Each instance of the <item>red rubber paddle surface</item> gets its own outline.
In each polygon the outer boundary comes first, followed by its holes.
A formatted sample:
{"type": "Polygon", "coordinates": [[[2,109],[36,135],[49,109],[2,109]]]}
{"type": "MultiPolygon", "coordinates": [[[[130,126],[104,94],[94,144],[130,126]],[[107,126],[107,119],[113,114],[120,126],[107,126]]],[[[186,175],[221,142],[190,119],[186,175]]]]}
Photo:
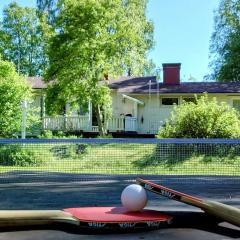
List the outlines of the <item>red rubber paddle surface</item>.
{"type": "Polygon", "coordinates": [[[164,214],[158,211],[152,210],[144,210],[136,212],[129,212],[126,208],[120,207],[83,207],[81,208],[72,208],[64,209],[64,211],[70,213],[75,217],[81,221],[86,221],[86,222],[90,221],[99,222],[110,222],[114,223],[114,222],[118,223],[125,222],[137,222],[156,221],[169,222],[172,218],[171,216],[164,214]]]}

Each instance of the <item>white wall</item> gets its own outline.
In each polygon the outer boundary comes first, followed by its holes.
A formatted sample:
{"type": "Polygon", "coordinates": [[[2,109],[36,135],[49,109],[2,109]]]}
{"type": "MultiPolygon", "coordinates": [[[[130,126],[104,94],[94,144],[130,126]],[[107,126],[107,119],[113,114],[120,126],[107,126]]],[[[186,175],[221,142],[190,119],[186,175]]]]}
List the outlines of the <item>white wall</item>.
{"type": "MultiPolygon", "coordinates": [[[[142,95],[136,94],[126,94],[144,102],[146,104],[143,106],[138,104],[138,133],[147,134],[156,134],[159,126],[165,123],[167,119],[169,119],[174,108],[173,106],[165,106],[161,104],[161,98],[166,97],[179,97],[179,103],[181,104],[183,96],[186,97],[193,97],[193,94],[170,94],[158,95],[154,94],[150,95],[146,94],[142,95]]],[[[112,92],[113,108],[113,116],[117,117],[121,115],[121,114],[125,114],[129,113],[133,114],[134,110],[134,102],[126,99],[124,102],[121,94],[117,94],[116,92],[112,92]]],[[[234,97],[229,95],[223,94],[211,94],[210,97],[216,97],[219,103],[225,102],[232,106],[232,100],[234,97]]]]}
{"type": "Polygon", "coordinates": [[[122,94],[119,94],[115,92],[112,92],[111,96],[112,96],[112,112],[114,117],[124,116],[124,115],[128,114],[132,114],[133,117],[134,115],[134,102],[128,99],[123,99],[122,94]]]}

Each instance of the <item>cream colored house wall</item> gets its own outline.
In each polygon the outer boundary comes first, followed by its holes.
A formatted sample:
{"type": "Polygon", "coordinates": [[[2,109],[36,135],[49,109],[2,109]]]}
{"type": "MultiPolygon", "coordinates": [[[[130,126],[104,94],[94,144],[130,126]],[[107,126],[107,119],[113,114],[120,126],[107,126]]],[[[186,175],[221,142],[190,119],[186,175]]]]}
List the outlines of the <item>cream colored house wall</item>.
{"type": "MultiPolygon", "coordinates": [[[[165,106],[161,104],[161,99],[165,97],[178,97],[180,105],[184,97],[194,97],[194,94],[158,94],[160,95],[154,94],[150,95],[146,94],[142,95],[138,94],[127,94],[127,95],[135,98],[144,102],[144,106],[138,105],[137,119],[138,123],[138,133],[147,134],[155,134],[157,131],[159,126],[162,125],[169,119],[174,108],[173,106],[165,106]]],[[[122,94],[117,93],[112,91],[113,111],[113,116],[117,117],[121,115],[132,114],[133,116],[134,110],[134,102],[127,99],[123,100],[122,94]]],[[[215,97],[219,103],[224,102],[232,106],[232,99],[239,96],[234,96],[223,94],[209,94],[210,99],[211,98],[215,97]]],[[[240,100],[240,94],[239,97],[240,100]]]]}
{"type": "Polygon", "coordinates": [[[42,105],[41,107],[42,103],[42,95],[40,93],[36,93],[33,95],[33,99],[31,100],[33,100],[30,104],[30,108],[34,108],[35,111],[34,111],[36,115],[39,115],[37,116],[41,117],[42,109],[41,110],[42,105]]]}
{"type": "MultiPolygon", "coordinates": [[[[193,97],[194,94],[141,94],[125,94],[143,102],[145,105],[138,104],[134,101],[127,98],[123,98],[122,94],[118,93],[114,90],[111,92],[112,102],[112,109],[113,117],[117,118],[123,116],[127,115],[131,115],[137,119],[137,132],[141,134],[156,134],[160,126],[162,125],[169,119],[174,108],[173,106],[165,106],[161,104],[161,99],[164,97],[178,97],[180,105],[183,98],[186,97],[193,97]],[[137,106],[137,112],[136,109],[136,104],[137,106]]],[[[240,100],[240,95],[234,94],[209,94],[209,98],[216,97],[219,103],[224,102],[232,106],[233,99],[237,99],[240,100]]],[[[34,100],[33,105],[39,107],[39,117],[43,112],[40,111],[41,106],[41,102],[42,92],[36,91],[34,100]]],[[[77,114],[72,111],[68,111],[70,114],[70,116],[74,116],[77,114]]],[[[90,114],[89,119],[93,118],[90,114]]]]}
{"type": "Polygon", "coordinates": [[[132,114],[130,115],[134,116],[134,106],[133,102],[127,99],[124,99],[121,94],[114,92],[113,91],[111,95],[112,99],[112,113],[114,117],[116,117],[123,116],[127,114],[132,114]]]}

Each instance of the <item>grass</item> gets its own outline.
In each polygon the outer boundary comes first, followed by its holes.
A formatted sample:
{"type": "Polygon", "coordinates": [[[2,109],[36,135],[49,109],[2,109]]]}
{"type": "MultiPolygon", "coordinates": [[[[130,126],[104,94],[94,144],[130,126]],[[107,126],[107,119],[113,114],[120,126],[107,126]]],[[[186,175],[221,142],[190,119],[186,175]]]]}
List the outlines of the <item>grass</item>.
{"type": "Polygon", "coordinates": [[[47,145],[41,145],[31,146],[34,152],[39,151],[39,156],[46,158],[40,166],[0,166],[0,173],[19,170],[24,171],[45,171],[50,172],[73,173],[106,174],[159,174],[194,175],[225,175],[240,176],[240,155],[224,154],[215,154],[211,155],[208,153],[205,154],[187,153],[178,149],[163,149],[158,156],[156,153],[156,145],[146,144],[123,144],[88,145],[79,151],[79,146],[73,145],[67,145],[55,146],[45,144],[47,145]]]}

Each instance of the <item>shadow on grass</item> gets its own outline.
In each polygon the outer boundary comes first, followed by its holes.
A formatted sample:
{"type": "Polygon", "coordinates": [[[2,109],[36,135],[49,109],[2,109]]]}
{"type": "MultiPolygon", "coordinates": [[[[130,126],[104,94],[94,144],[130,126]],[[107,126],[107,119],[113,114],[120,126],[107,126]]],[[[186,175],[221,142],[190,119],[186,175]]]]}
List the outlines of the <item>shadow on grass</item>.
{"type": "Polygon", "coordinates": [[[54,155],[55,156],[61,159],[64,158],[77,158],[81,157],[86,154],[90,151],[90,146],[86,144],[74,144],[70,145],[59,145],[53,146],[50,150],[54,155]]]}
{"type": "Polygon", "coordinates": [[[239,160],[240,154],[240,146],[238,145],[211,144],[206,145],[200,144],[158,144],[156,146],[151,154],[146,155],[140,159],[134,162],[135,166],[142,169],[146,167],[150,167],[163,165],[168,168],[170,168],[177,164],[179,164],[191,160],[197,159],[201,162],[206,164],[215,162],[228,163],[233,163],[237,160],[239,160]]]}

